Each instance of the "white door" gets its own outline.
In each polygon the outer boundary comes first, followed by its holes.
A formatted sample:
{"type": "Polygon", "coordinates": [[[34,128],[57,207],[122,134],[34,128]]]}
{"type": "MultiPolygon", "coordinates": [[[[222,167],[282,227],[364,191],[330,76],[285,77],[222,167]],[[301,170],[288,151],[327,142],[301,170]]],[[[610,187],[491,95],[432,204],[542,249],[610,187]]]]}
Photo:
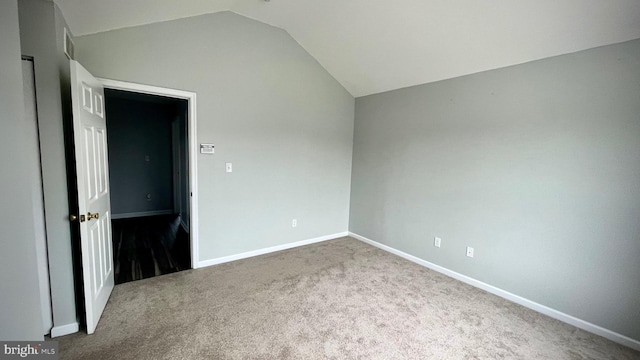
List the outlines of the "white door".
{"type": "Polygon", "coordinates": [[[71,78],[74,134],[79,211],[78,218],[80,222],[81,253],[87,328],[87,333],[93,334],[114,286],[114,274],[112,254],[110,201],[107,150],[107,143],[103,86],[94,77],[77,62],[71,60],[71,78]]]}

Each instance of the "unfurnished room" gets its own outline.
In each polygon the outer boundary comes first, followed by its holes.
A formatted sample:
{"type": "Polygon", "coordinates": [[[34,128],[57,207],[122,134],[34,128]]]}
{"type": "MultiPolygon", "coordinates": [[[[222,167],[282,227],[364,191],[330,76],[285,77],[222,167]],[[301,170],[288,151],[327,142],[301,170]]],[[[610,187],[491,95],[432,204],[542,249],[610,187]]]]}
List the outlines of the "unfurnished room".
{"type": "Polygon", "coordinates": [[[0,358],[125,359],[640,359],[640,4],[635,0],[400,1],[220,0],[4,0],[0,3],[2,154],[2,249],[0,257],[0,358]]]}

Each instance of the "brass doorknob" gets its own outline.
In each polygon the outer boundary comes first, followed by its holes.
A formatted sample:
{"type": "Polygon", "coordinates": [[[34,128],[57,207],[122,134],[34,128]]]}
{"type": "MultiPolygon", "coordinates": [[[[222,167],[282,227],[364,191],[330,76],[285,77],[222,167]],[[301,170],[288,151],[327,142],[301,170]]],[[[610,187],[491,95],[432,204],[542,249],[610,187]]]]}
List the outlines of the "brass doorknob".
{"type": "Polygon", "coordinates": [[[87,220],[90,221],[92,219],[98,219],[99,217],[99,213],[95,213],[93,214],[89,212],[88,212],[87,216],[87,220]]]}
{"type": "MultiPolygon", "coordinates": [[[[77,221],[79,216],[72,214],[70,215],[69,216],[69,220],[72,222],[77,221]]],[[[85,221],[85,215],[80,215],[79,219],[81,223],[85,221]]]]}

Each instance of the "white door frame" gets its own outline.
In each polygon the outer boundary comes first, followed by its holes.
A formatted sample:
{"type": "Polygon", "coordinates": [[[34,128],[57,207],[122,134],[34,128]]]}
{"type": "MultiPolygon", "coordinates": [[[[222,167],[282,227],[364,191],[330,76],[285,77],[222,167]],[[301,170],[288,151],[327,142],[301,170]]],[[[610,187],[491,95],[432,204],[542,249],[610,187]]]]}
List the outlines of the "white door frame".
{"type": "Polygon", "coordinates": [[[187,119],[188,128],[189,168],[190,218],[190,228],[189,232],[190,240],[191,264],[194,269],[199,267],[198,226],[198,214],[197,161],[198,147],[196,133],[197,126],[196,111],[196,93],[194,92],[173,89],[140,84],[115,80],[101,78],[97,78],[103,85],[105,89],[112,89],[174,98],[187,100],[188,104],[187,119]]]}

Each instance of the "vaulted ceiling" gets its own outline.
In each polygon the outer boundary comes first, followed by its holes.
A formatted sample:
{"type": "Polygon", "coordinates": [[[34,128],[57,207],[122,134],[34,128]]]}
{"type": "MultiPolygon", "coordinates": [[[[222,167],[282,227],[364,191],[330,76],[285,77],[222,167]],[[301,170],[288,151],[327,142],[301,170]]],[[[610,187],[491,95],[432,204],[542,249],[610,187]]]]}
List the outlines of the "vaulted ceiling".
{"type": "Polygon", "coordinates": [[[76,36],[221,11],[231,11],[286,30],[302,46],[355,97],[426,83],[568,53],[604,45],[640,38],[640,2],[636,0],[398,0],[390,1],[368,0],[59,0],[54,0],[60,7],[72,32],[76,36]]]}

